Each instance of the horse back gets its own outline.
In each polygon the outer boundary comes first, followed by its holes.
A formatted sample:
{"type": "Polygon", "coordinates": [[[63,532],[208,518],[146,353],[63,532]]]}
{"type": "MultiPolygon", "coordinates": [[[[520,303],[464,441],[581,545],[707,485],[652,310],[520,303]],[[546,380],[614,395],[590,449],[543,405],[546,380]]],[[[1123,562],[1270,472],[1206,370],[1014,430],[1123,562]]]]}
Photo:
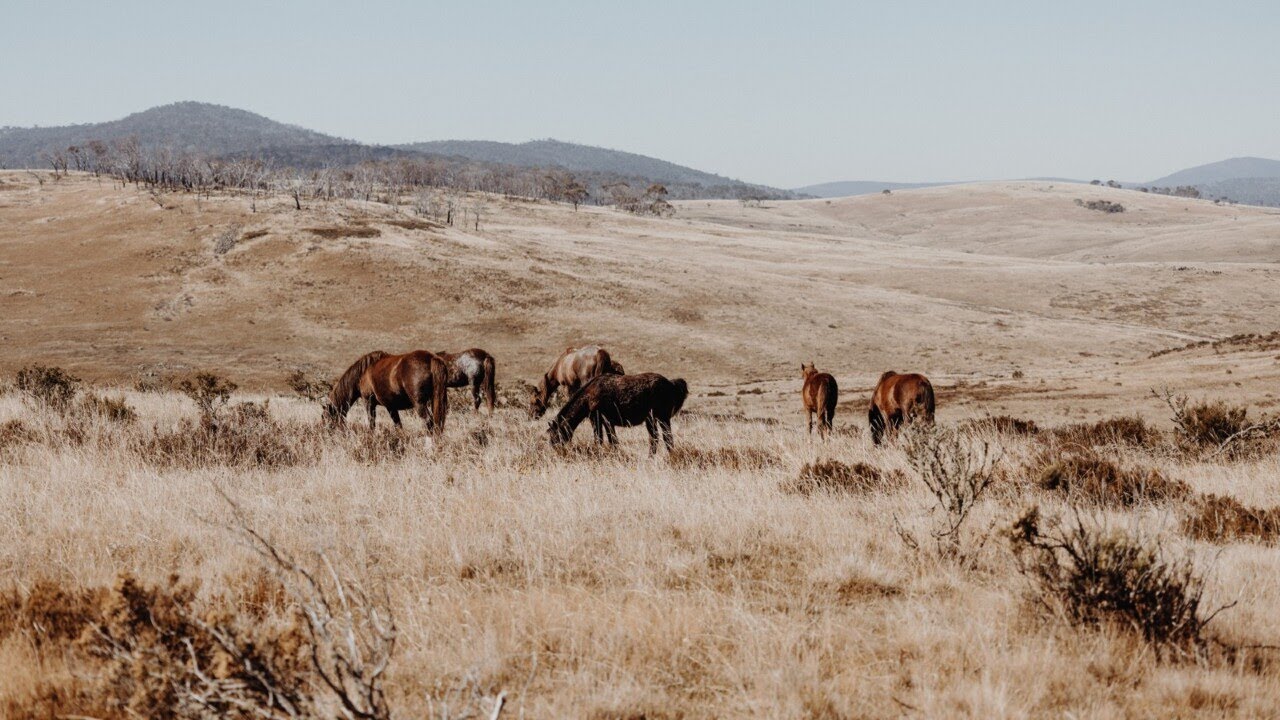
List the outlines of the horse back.
{"type": "Polygon", "coordinates": [[[837,384],[835,378],[831,374],[823,372],[809,374],[805,379],[802,388],[802,399],[806,408],[816,411],[824,410],[828,404],[834,406],[837,393],[837,384]]]}
{"type": "Polygon", "coordinates": [[[886,374],[877,389],[874,400],[879,408],[888,415],[898,411],[906,413],[918,410],[925,412],[931,418],[933,414],[935,401],[931,383],[925,376],[917,373],[907,374],[886,374]]]}

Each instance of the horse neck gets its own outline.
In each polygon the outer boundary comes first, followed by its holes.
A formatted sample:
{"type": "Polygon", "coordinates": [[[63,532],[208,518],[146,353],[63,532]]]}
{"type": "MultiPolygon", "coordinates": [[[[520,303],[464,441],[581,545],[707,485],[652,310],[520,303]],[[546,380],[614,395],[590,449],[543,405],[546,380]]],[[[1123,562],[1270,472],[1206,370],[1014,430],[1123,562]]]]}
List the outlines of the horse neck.
{"type": "Polygon", "coordinates": [[[590,405],[586,392],[580,392],[573,395],[560,410],[553,421],[553,426],[562,428],[568,435],[572,435],[573,430],[586,419],[590,411],[590,405]]]}

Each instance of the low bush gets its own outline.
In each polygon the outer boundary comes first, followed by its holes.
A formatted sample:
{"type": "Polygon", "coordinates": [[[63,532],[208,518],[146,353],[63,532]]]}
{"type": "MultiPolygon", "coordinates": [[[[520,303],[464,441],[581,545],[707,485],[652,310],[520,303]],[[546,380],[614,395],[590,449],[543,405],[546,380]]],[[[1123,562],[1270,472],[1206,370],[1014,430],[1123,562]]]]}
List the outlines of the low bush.
{"type": "Polygon", "coordinates": [[[1233,497],[1210,494],[1198,498],[1192,505],[1191,512],[1183,519],[1183,529],[1192,538],[1219,543],[1237,540],[1248,540],[1273,544],[1280,536],[1280,507],[1258,508],[1245,506],[1233,497]]]}
{"type": "Polygon", "coordinates": [[[355,431],[347,434],[347,449],[350,456],[358,462],[365,464],[374,464],[402,459],[408,452],[410,445],[409,437],[402,431],[393,429],[373,432],[355,431]]]}
{"type": "Polygon", "coordinates": [[[20,369],[15,378],[15,388],[39,407],[45,408],[58,412],[64,412],[69,409],[80,389],[81,379],[57,367],[51,367],[37,364],[20,369]]]}
{"type": "MultiPolygon", "coordinates": [[[[971,511],[999,478],[1000,450],[961,431],[937,427],[919,427],[906,434],[904,449],[908,463],[936,501],[930,511],[934,521],[931,531],[939,554],[945,557],[962,560],[962,534],[971,511]]],[[[899,533],[909,546],[918,547],[918,541],[899,526],[899,533]]]]}
{"type": "Polygon", "coordinates": [[[129,424],[135,423],[138,418],[137,412],[121,397],[108,397],[86,392],[80,399],[77,405],[79,411],[88,415],[99,417],[112,423],[129,424]]]}
{"type": "Polygon", "coordinates": [[[1280,436],[1280,420],[1266,419],[1251,421],[1246,407],[1233,405],[1220,401],[1193,402],[1185,396],[1175,396],[1168,390],[1156,396],[1164,400],[1170,409],[1179,447],[1186,452],[1206,457],[1222,455],[1236,459],[1254,456],[1273,449],[1280,436]]]}
{"type": "Polygon", "coordinates": [[[1013,436],[1033,437],[1039,435],[1041,431],[1037,424],[1033,421],[1006,415],[968,419],[959,426],[962,431],[975,432],[993,432],[999,434],[1013,436]]]}
{"type": "Polygon", "coordinates": [[[1162,441],[1161,433],[1138,416],[1108,418],[1091,423],[1079,423],[1054,428],[1051,435],[1061,442],[1076,444],[1088,447],[1123,446],[1156,449],[1162,441]]]}
{"type": "Polygon", "coordinates": [[[201,371],[190,377],[178,382],[177,389],[192,400],[196,405],[201,415],[202,420],[211,421],[216,415],[218,410],[228,403],[231,395],[238,387],[235,383],[213,372],[201,371]]]}
{"type": "Polygon", "coordinates": [[[1108,213],[1121,213],[1125,211],[1124,206],[1120,203],[1104,200],[1095,200],[1083,201],[1077,197],[1074,204],[1088,209],[1108,213]]]}
{"type": "Polygon", "coordinates": [[[777,454],[765,449],[748,447],[723,447],[704,449],[689,445],[679,445],[667,455],[667,461],[671,466],[683,469],[699,469],[722,468],[736,470],[761,470],[775,467],[781,464],[781,459],[777,454]]]}
{"type": "Polygon", "coordinates": [[[893,490],[905,486],[906,478],[899,470],[889,473],[869,464],[860,462],[849,465],[837,460],[821,460],[803,465],[797,477],[783,482],[781,488],[784,492],[808,496],[817,493],[848,494],[860,495],[893,490]]]}
{"type": "Polygon", "coordinates": [[[1156,469],[1122,467],[1114,461],[1091,450],[1075,451],[1050,450],[1033,459],[1032,475],[1037,485],[1046,490],[1059,493],[1068,498],[1106,507],[1131,507],[1144,503],[1156,503],[1185,499],[1191,495],[1191,489],[1184,481],[1168,479],[1156,469]]]}
{"type": "Polygon", "coordinates": [[[298,396],[309,401],[319,401],[328,395],[332,386],[331,382],[323,378],[312,376],[302,369],[296,369],[287,376],[286,381],[291,390],[298,396]]]}
{"type": "Polygon", "coordinates": [[[1204,581],[1189,561],[1164,560],[1159,543],[1098,527],[1087,527],[1078,514],[1071,525],[1056,523],[1045,531],[1038,509],[1030,509],[1013,526],[1008,533],[1022,573],[1035,582],[1035,598],[1042,607],[1076,625],[1086,627],[1111,626],[1135,632],[1160,650],[1184,654],[1202,649],[1205,627],[1217,613],[1206,614],[1201,610],[1204,581]]]}
{"type": "Polygon", "coordinates": [[[277,422],[270,419],[263,405],[250,403],[240,403],[225,417],[215,422],[183,420],[174,429],[155,429],[136,437],[132,449],[143,461],[158,467],[198,468],[203,466],[262,467],[285,467],[312,463],[318,460],[322,451],[322,434],[313,428],[277,422]]]}

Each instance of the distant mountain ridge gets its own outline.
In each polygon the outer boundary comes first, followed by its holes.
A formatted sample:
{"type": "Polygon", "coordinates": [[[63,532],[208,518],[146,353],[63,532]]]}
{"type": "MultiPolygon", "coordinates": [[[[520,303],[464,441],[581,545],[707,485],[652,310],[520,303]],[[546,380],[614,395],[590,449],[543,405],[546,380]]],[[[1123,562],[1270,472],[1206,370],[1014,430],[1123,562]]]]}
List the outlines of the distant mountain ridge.
{"type": "Polygon", "coordinates": [[[1148,186],[1173,187],[1191,185],[1196,186],[1246,178],[1280,178],[1280,161],[1256,157],[1238,157],[1185,169],[1143,184],[1148,186]]]}
{"type": "Polygon", "coordinates": [[[369,145],[282,123],[244,110],[213,104],[188,101],[159,106],[109,122],[52,127],[0,128],[0,167],[48,167],[48,155],[96,141],[111,142],[132,137],[148,148],[164,148],[209,157],[261,157],[281,166],[313,169],[328,166],[345,166],[368,162],[431,157],[446,159],[455,167],[464,161],[486,164],[488,170],[501,166],[524,168],[557,168],[590,176],[583,179],[597,192],[612,181],[636,184],[663,183],[671,186],[672,197],[735,197],[762,194],[771,197],[791,197],[788,191],[751,184],[644,155],[553,140],[537,140],[519,144],[484,141],[440,141],[390,145],[369,145]]]}

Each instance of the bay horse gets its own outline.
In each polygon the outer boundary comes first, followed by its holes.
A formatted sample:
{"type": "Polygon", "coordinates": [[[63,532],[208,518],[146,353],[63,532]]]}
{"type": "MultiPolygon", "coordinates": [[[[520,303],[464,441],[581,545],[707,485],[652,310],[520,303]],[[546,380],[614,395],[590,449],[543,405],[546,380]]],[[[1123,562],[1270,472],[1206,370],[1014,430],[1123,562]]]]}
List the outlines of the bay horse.
{"type": "Polygon", "coordinates": [[[838,388],[835,378],[830,374],[817,371],[813,362],[800,365],[803,382],[801,394],[808,421],[808,431],[811,436],[814,429],[814,414],[818,415],[818,428],[819,436],[824,439],[831,432],[838,399],[838,388]]]}
{"type": "Polygon", "coordinates": [[[496,370],[494,357],[483,349],[474,348],[456,353],[443,351],[434,353],[447,364],[449,370],[448,387],[454,388],[470,386],[475,410],[480,409],[482,393],[489,415],[493,415],[495,403],[495,384],[496,370]]]}
{"type": "Polygon", "coordinates": [[[590,417],[597,443],[617,444],[614,427],[630,427],[644,423],[650,438],[650,455],[656,454],[660,433],[669,452],[674,445],[670,419],[681,410],[688,393],[687,383],[682,379],[670,380],[656,373],[643,373],[630,376],[607,374],[595,377],[570,397],[548,427],[549,440],[554,447],[568,442],[579,424],[590,417]]]}
{"type": "Polygon", "coordinates": [[[371,431],[375,426],[377,405],[385,406],[395,426],[401,427],[399,411],[413,409],[431,429],[434,435],[443,433],[447,412],[447,386],[449,370],[445,362],[434,354],[423,349],[400,355],[392,355],[382,351],[372,351],[354,362],[333,385],[325,410],[327,421],[336,425],[344,423],[347,410],[360,399],[365,399],[371,431]]]}
{"type": "Polygon", "coordinates": [[[532,419],[540,418],[545,413],[552,398],[561,386],[565,387],[568,395],[571,395],[592,379],[603,374],[625,375],[622,366],[614,361],[608,351],[596,345],[579,348],[568,347],[553,364],[550,370],[546,372],[531,391],[529,412],[532,419]]]}
{"type": "Polygon", "coordinates": [[[894,431],[905,423],[919,421],[929,424],[934,423],[936,403],[934,390],[929,380],[921,374],[899,374],[888,370],[881,377],[874,391],[869,411],[869,421],[874,444],[879,445],[885,437],[887,431],[894,431]]]}

